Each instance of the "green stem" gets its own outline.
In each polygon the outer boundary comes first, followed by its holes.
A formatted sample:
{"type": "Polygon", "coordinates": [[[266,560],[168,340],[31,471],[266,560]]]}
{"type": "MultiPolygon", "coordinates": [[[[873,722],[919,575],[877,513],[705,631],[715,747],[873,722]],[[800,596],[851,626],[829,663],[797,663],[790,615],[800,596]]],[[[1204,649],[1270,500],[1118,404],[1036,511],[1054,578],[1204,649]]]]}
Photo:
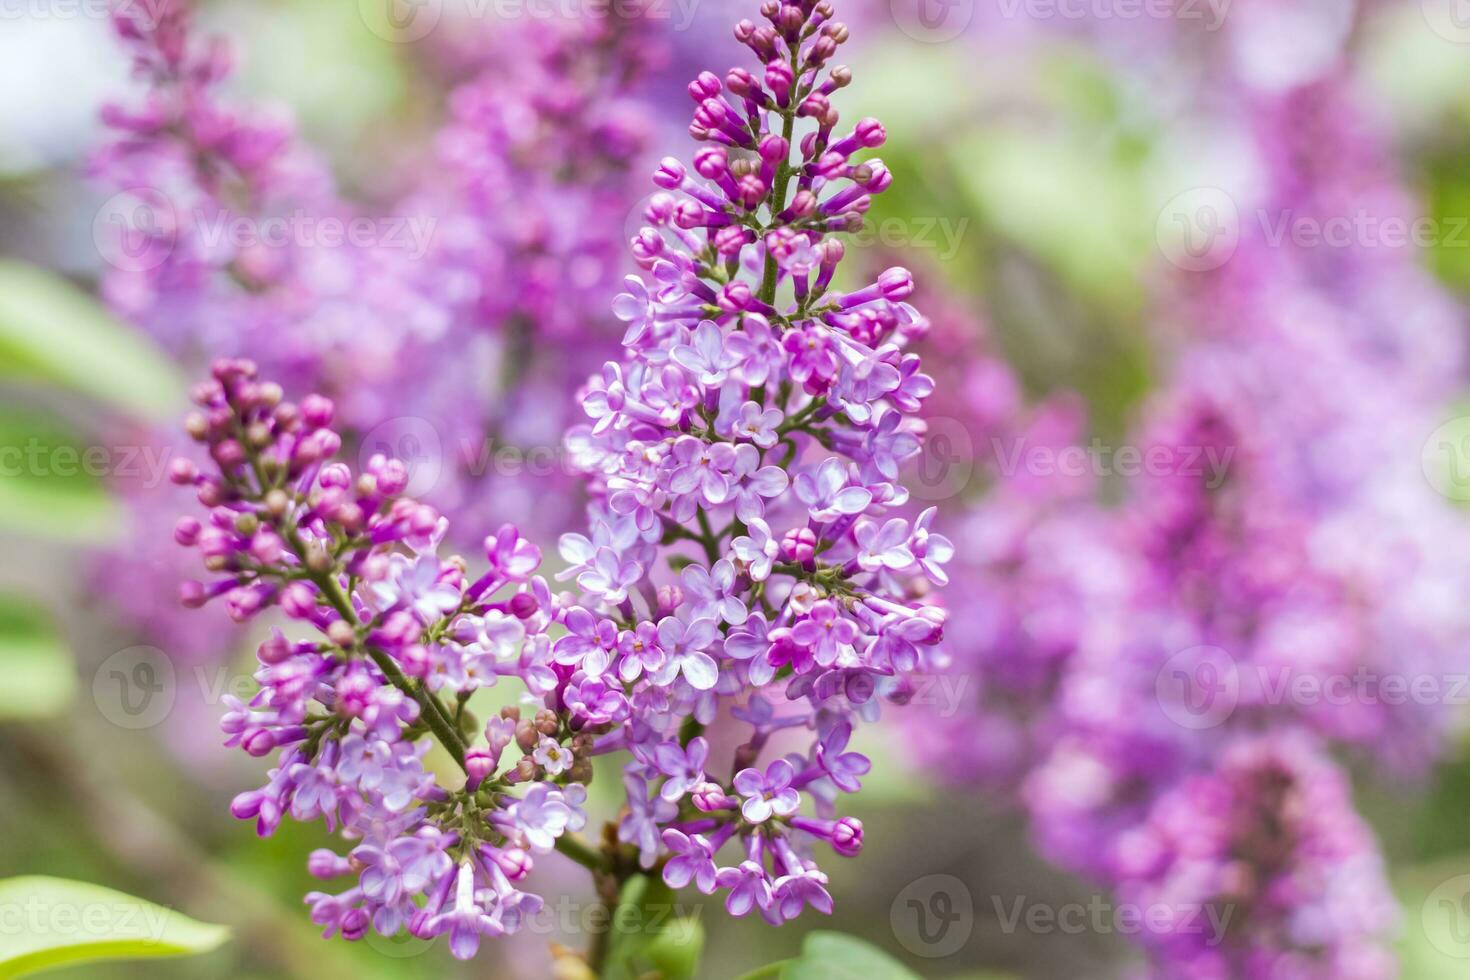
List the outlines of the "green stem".
{"type": "Polygon", "coordinates": [[[603,873],[608,871],[608,860],[605,854],[595,850],[578,836],[569,832],[557,839],[556,849],[565,856],[595,873],[603,873]]]}

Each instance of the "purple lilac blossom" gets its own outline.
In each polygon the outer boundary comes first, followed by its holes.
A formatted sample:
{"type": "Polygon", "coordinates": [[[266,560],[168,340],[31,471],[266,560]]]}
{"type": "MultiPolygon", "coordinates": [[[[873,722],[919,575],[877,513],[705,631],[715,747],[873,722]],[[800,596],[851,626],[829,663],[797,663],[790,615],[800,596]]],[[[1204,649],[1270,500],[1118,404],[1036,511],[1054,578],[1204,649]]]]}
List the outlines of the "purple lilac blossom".
{"type": "Polygon", "coordinates": [[[913,280],[898,268],[851,292],[834,289],[842,240],[892,178],[878,160],[853,159],[886,139],[875,119],[841,130],[832,98],[852,73],[829,63],[848,35],[828,1],[764,5],[765,26],[742,20],[734,34],[762,62],[762,77],[740,68],[693,81],[696,178],[670,158],[654,177],[661,189],[632,245],[635,258],[663,287],[628,286],[645,308],[622,353],[583,387],[581,405],[592,424],[570,429],[566,440],[591,489],[589,534],[565,534],[560,548],[582,595],[559,595],[535,572],[540,554],[509,525],[484,539],[487,571],[474,578],[464,558],[437,556],[452,527],[434,508],[405,494],[410,475],[402,462],[374,454],[360,473],[332,459],[341,446],[332,401],[316,394],[294,404],[247,359],[219,359],[185,428],[208,453],[208,467],[176,462],[170,478],[194,489],[209,521],[184,518],[175,538],[200,551],[213,581],[183,584],[185,606],[217,600],[239,621],[273,608],[318,636],[295,642],[276,632],[258,649],[260,694],[225,715],[226,740],[255,756],[279,755],[265,786],[237,797],[231,810],[269,835],[285,815],[322,819],[356,844],[348,861],[318,852],[310,866],[321,877],[358,876],[345,892],[307,896],[326,934],[446,935],[455,957],[473,956],[482,938],[516,931],[543,900],[516,888],[538,856],[558,850],[602,871],[661,873],[669,884],[728,889],[726,908],[779,924],[809,907],[828,915],[833,903],[812,851],[821,841],[846,858],[861,850],[862,824],[835,814],[838,793],[855,791],[870,762],[846,747],[854,724],[875,717],[880,700],[907,701],[915,673],[938,669],[946,614],[931,592],[953,550],[926,514],[913,523],[897,515],[909,494],[893,477],[918,448],[916,411],[934,387],[907,346],[921,318],[906,302],[913,280]],[[598,852],[579,839],[594,755],[625,750],[626,810],[598,852]],[[508,707],[482,729],[463,709],[476,688],[514,677],[545,705],[532,714],[508,707]],[[728,759],[713,759],[700,732],[722,708],[749,721],[750,735],[728,759]],[[776,729],[811,732],[808,749],[760,762],[776,729]],[[423,768],[431,739],[464,771],[462,788],[423,768]],[[750,402],[761,411],[755,427],[726,424],[750,402]],[[716,863],[724,844],[736,849],[736,867],[716,863]],[[725,650],[739,628],[741,655],[725,650]]]}

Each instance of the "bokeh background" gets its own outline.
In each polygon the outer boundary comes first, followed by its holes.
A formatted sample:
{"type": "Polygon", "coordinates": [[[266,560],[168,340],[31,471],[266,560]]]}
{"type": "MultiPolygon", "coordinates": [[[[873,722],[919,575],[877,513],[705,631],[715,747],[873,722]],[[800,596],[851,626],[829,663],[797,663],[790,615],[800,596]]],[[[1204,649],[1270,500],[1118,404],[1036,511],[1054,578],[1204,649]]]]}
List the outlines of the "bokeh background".
{"type": "MultiPolygon", "coordinates": [[[[854,248],[869,268],[899,260],[919,274],[936,375],[949,386],[913,474],[917,495],[938,504],[963,565],[952,588],[954,666],[913,710],[866,735],[877,764],[853,806],[868,828],[865,854],[833,870],[836,917],[773,929],[704,908],[706,977],[729,978],[793,953],[811,927],[846,930],[884,947],[923,977],[1130,977],[1146,953],[1112,913],[1158,892],[1087,859],[1110,845],[1091,799],[1157,765],[1184,812],[1232,738],[1302,729],[1371,832],[1367,871],[1323,886],[1337,902],[1322,930],[1380,936],[1408,978],[1462,977],[1470,953],[1470,749],[1460,735],[1470,699],[1470,380],[1464,357],[1470,277],[1470,8],[1451,0],[838,0],[854,36],[844,114],[885,119],[894,189],[878,199],[854,248]],[[1423,693],[1388,704],[1381,688],[1353,683],[1340,698],[1262,691],[1248,677],[1363,677],[1419,682],[1423,693]],[[1208,544],[1168,538],[1159,525],[1185,522],[1201,476],[1225,513],[1208,544]],[[1132,729],[1133,699],[1174,724],[1165,737],[1132,729]],[[1235,684],[1224,707],[1208,698],[1221,676],[1235,684]],[[1379,851],[1391,908],[1377,893],[1379,851]]],[[[149,95],[102,3],[0,0],[0,874],[42,873],[99,882],[234,928],[236,941],[201,959],[77,968],[57,976],[397,978],[548,975],[547,943],[582,944],[575,905],[555,930],[492,945],[471,965],[418,942],[320,943],[300,901],[321,828],[290,825],[263,842],[226,807],[263,769],[217,746],[222,695],[250,691],[250,641],[222,617],[183,616],[174,598],[184,567],[169,537],[180,494],[162,479],[187,381],[212,354],[243,352],[360,396],[348,408],[357,446],[403,455],[431,497],[482,525],[529,521],[546,543],[574,525],[579,501],[555,451],[575,376],[611,355],[620,330],[607,314],[659,155],[685,152],[689,77],[741,63],[728,24],[752,13],[733,0],[663,0],[584,35],[592,4],[263,0],[198,4],[199,32],[226,38],[235,66],[209,97],[252,121],[272,166],[205,181],[103,106],[137,112],[149,95]],[[208,241],[190,215],[241,192],[244,214],[301,217],[281,245],[208,241]],[[323,220],[369,216],[367,246],[325,240],[323,220]]]]}

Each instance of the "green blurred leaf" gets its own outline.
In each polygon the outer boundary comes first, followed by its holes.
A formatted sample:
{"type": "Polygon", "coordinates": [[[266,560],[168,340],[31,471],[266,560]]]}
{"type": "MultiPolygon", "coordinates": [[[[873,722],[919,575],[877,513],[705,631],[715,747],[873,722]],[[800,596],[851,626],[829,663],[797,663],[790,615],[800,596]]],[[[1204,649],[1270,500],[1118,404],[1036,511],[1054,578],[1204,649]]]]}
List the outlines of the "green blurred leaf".
{"type": "Polygon", "coordinates": [[[824,931],[817,931],[807,935],[803,944],[802,955],[786,964],[780,974],[781,980],[918,980],[917,976],[888,954],[862,940],[839,933],[824,931]]]}
{"type": "Polygon", "coordinates": [[[0,685],[0,720],[25,720],[49,717],[62,709],[71,701],[76,684],[71,655],[51,622],[30,603],[17,597],[0,595],[0,666],[4,669],[5,683],[0,685]]]}
{"type": "Polygon", "coordinates": [[[225,927],[200,923],[177,912],[98,885],[41,876],[29,876],[0,881],[0,906],[7,923],[19,923],[21,928],[0,930],[0,980],[63,965],[102,960],[168,957],[204,953],[219,947],[229,935],[225,927]]]}
{"type": "Polygon", "coordinates": [[[692,916],[673,917],[644,943],[634,956],[634,962],[644,961],[665,980],[692,980],[697,974],[705,942],[704,930],[701,922],[692,916]]]}
{"type": "Polygon", "coordinates": [[[98,477],[90,474],[88,450],[53,421],[36,413],[0,408],[0,529],[27,535],[90,543],[107,540],[116,531],[118,511],[114,502],[106,495],[98,477]]]}
{"type": "Polygon", "coordinates": [[[185,389],[168,360],[135,331],[112,318],[94,300],[65,279],[37,267],[10,261],[0,261],[0,376],[42,380],[76,389],[110,406],[147,419],[165,419],[177,411],[185,389]]]}
{"type": "Polygon", "coordinates": [[[989,225],[1045,260],[1076,290],[1118,312],[1136,311],[1143,304],[1138,274],[1150,253],[1139,217],[1143,210],[1134,173],[1123,161],[1090,151],[1081,136],[999,128],[955,139],[948,150],[965,188],[989,225]]]}
{"type": "Polygon", "coordinates": [[[692,916],[681,916],[672,890],[659,879],[638,875],[625,882],[612,920],[602,980],[633,980],[653,974],[664,980],[690,980],[699,974],[699,963],[705,940],[702,924],[692,916]]]}
{"type": "Polygon", "coordinates": [[[1394,875],[1394,885],[1401,904],[1401,920],[1397,949],[1399,954],[1401,975],[1416,980],[1463,980],[1470,951],[1470,939],[1466,928],[1470,923],[1470,854],[1463,854],[1454,858],[1404,869],[1394,875]]]}

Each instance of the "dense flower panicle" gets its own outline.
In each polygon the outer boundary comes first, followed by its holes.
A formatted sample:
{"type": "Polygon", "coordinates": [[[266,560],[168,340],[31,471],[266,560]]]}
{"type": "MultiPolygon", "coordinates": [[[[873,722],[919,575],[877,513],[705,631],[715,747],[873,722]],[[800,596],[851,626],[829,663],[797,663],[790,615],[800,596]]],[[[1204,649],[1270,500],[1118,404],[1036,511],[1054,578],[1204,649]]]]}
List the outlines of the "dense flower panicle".
{"type": "Polygon", "coordinates": [[[547,633],[558,603],[537,571],[540,552],[509,525],[485,540],[486,572],[470,580],[464,560],[436,555],[448,524],[432,508],[401,495],[408,478],[402,463],[375,456],[361,474],[332,459],[342,441],[331,427],[333,403],[317,395],[293,404],[248,361],[222,361],[194,397],[203,410],[189,419],[188,432],[208,449],[211,471],[178,462],[171,475],[175,482],[194,487],[210,518],[180,520],[174,538],[199,551],[216,580],[184,583],[181,599],[190,607],[218,598],[233,618],[244,621],[272,608],[316,631],[316,640],[288,640],[278,629],[258,648],[260,692],[247,704],[231,698],[222,724],[228,742],[255,756],[278,755],[265,787],[237,796],[231,811],[270,835],[284,817],[323,821],[356,843],[347,859],[322,850],[310,864],[317,877],[358,876],[346,893],[309,895],[313,919],[331,933],[357,939],[370,927],[386,935],[405,929],[423,938],[447,933],[455,955],[471,955],[481,936],[516,931],[542,900],[514,887],[561,834],[582,824],[583,786],[540,782],[564,770],[549,761],[587,748],[550,709],[526,720],[512,707],[484,728],[483,742],[464,704],[473,691],[512,676],[540,694],[557,685],[547,633]],[[422,762],[430,731],[463,766],[468,778],[462,789],[442,787],[422,762]],[[518,763],[500,765],[513,739],[526,752],[518,763]],[[519,800],[508,792],[513,785],[535,781],[519,800]]]}
{"type": "MultiPolygon", "coordinates": [[[[1222,946],[1181,918],[1144,939],[1158,977],[1391,977],[1391,898],[1372,836],[1352,812],[1347,782],[1330,752],[1351,753],[1398,778],[1436,759],[1459,720],[1448,685],[1465,670],[1464,565],[1466,522],[1424,481],[1417,453],[1464,367],[1454,314],[1409,252],[1372,242],[1314,248],[1242,218],[1239,246],[1220,268],[1178,278],[1163,298],[1170,322],[1166,384],[1146,401],[1128,444],[1173,464],[1123,481],[1118,506],[1098,507],[1089,494],[1054,508],[1066,480],[1017,500],[1004,478],[950,524],[966,536],[955,587],[983,597],[964,606],[950,646],[961,669],[981,675],[976,710],[925,734],[925,745],[945,776],[1015,781],[1042,853],[1120,895],[1185,911],[1202,903],[1236,912],[1222,946]],[[1412,681],[1438,692],[1426,698],[1402,693],[1412,681]],[[1064,545],[1047,544],[1082,523],[1064,545]]],[[[1414,212],[1348,82],[1330,73],[1308,84],[1270,93],[1221,84],[1250,119],[1264,177],[1258,198],[1237,200],[1241,213],[1323,222],[1365,209],[1385,218],[1414,212]]],[[[954,412],[977,433],[994,432],[995,408],[986,402],[954,412]]]]}
{"type": "Polygon", "coordinates": [[[563,536],[560,551],[584,597],[565,617],[570,633],[553,647],[555,658],[591,675],[618,679],[631,708],[616,737],[634,754],[626,773],[630,809],[618,832],[672,883],[727,890],[728,911],[780,922],[809,904],[825,913],[831,906],[809,845],[824,839],[840,854],[855,853],[862,836],[857,821],[836,818],[836,795],[857,790],[869,760],[845,749],[854,722],[873,717],[881,698],[902,701],[912,693],[913,675],[937,668],[945,614],[925,599],[929,584],[942,584],[953,547],[933,527],[932,509],[911,520],[896,515],[909,495],[896,481],[900,465],[918,451],[922,424],[914,414],[934,386],[906,347],[925,323],[905,302],[913,283],[905,269],[890,269],[868,286],[842,293],[833,284],[844,249],[835,233],[858,229],[869,200],[892,180],[882,161],[855,157],[885,139],[875,119],[843,129],[830,99],[852,76],[829,62],[848,35],[827,2],[763,6],[768,25],[741,22],[735,35],[759,57],[762,69],[701,74],[688,88],[696,107],[689,133],[704,144],[689,165],[665,158],[633,251],[646,276],[630,276],[613,309],[626,324],[625,353],[588,382],[581,402],[589,421],[567,437],[575,459],[594,479],[590,533],[563,536]],[[728,700],[750,733],[722,777],[697,732],[728,700]],[[760,762],[767,740],[779,729],[811,729],[809,751],[760,762]],[[736,867],[716,868],[713,854],[736,840],[745,859],[736,867]],[[800,816],[806,798],[817,816],[800,816]]]}
{"type": "Polygon", "coordinates": [[[563,535],[559,548],[581,595],[558,595],[536,572],[541,554],[509,524],[485,541],[486,572],[436,553],[449,521],[403,493],[409,477],[402,463],[375,455],[358,475],[330,459],[340,446],[330,401],[315,395],[293,405],[246,360],[219,361],[187,429],[209,452],[209,471],[180,462],[172,476],[194,488],[210,519],[181,521],[175,539],[201,551],[215,581],[184,586],[187,606],[219,599],[237,620],[274,608],[316,630],[317,640],[294,641],[277,632],[259,648],[261,693],[224,717],[229,744],[278,760],[266,786],[237,798],[233,810],[269,834],[283,817],[321,819],[358,844],[347,858],[318,851],[311,868],[319,877],[358,876],[348,891],[307,897],[326,933],[446,935],[455,956],[472,956],[481,937],[516,931],[542,900],[517,888],[537,855],[561,848],[606,871],[658,873],[670,886],[726,891],[726,909],[780,924],[808,907],[832,911],[815,845],[852,857],[862,848],[862,823],[838,814],[838,795],[858,791],[872,763],[849,745],[856,724],[913,695],[917,675],[939,669],[946,612],[930,597],[954,551],[928,509],[909,519],[898,468],[919,449],[919,409],[934,387],[907,346],[925,323],[905,302],[913,281],[897,267],[855,291],[834,288],[843,231],[857,230],[871,198],[892,180],[880,161],[853,159],[885,138],[874,119],[843,132],[830,98],[852,75],[828,63],[848,34],[827,2],[771,3],[762,8],[768,27],[741,21],[735,32],[765,67],[695,80],[695,170],[667,159],[633,253],[652,281],[631,275],[613,308],[626,325],[623,354],[587,383],[579,401],[590,423],[571,429],[567,443],[593,490],[588,533],[563,535]],[[625,751],[626,805],[598,858],[568,836],[583,828],[592,756],[625,751]],[[466,708],[474,691],[514,677],[542,707],[529,716],[508,708],[482,729],[466,708]],[[730,758],[715,759],[701,730],[725,710],[749,731],[730,758]],[[463,789],[442,785],[422,764],[430,735],[465,771],[463,789]],[[773,756],[771,738],[809,732],[806,749],[773,756]]]}
{"type": "Polygon", "coordinates": [[[444,414],[467,422],[471,437],[462,444],[483,446],[486,455],[513,449],[529,450],[528,465],[495,480],[482,459],[456,460],[466,472],[455,488],[456,513],[483,519],[482,501],[494,499],[496,510],[547,541],[581,514],[580,482],[555,452],[576,411],[574,393],[621,330],[607,303],[621,275],[631,267],[623,245],[630,202],[642,191],[642,164],[654,125],[647,104],[633,93],[648,64],[657,62],[660,43],[644,20],[619,16],[501,25],[478,45],[481,69],[448,92],[446,119],[434,136],[434,162],[402,207],[408,213],[434,215],[436,233],[426,258],[455,323],[453,347],[440,344],[435,368],[473,351],[464,369],[478,382],[478,397],[470,412],[450,399],[440,404],[444,414]]]}
{"type": "Polygon", "coordinates": [[[1270,735],[1242,737],[1223,747],[1213,770],[1187,776],[1153,803],[1145,822],[1123,834],[1116,846],[1127,869],[1118,897],[1141,908],[1209,909],[1187,928],[1173,922],[1150,938],[1167,950],[1170,977],[1209,978],[1244,976],[1288,980],[1392,975],[1394,959],[1382,944],[1395,927],[1399,909],[1387,888],[1384,863],[1370,829],[1354,810],[1346,777],[1311,737],[1288,728],[1270,735]]]}

